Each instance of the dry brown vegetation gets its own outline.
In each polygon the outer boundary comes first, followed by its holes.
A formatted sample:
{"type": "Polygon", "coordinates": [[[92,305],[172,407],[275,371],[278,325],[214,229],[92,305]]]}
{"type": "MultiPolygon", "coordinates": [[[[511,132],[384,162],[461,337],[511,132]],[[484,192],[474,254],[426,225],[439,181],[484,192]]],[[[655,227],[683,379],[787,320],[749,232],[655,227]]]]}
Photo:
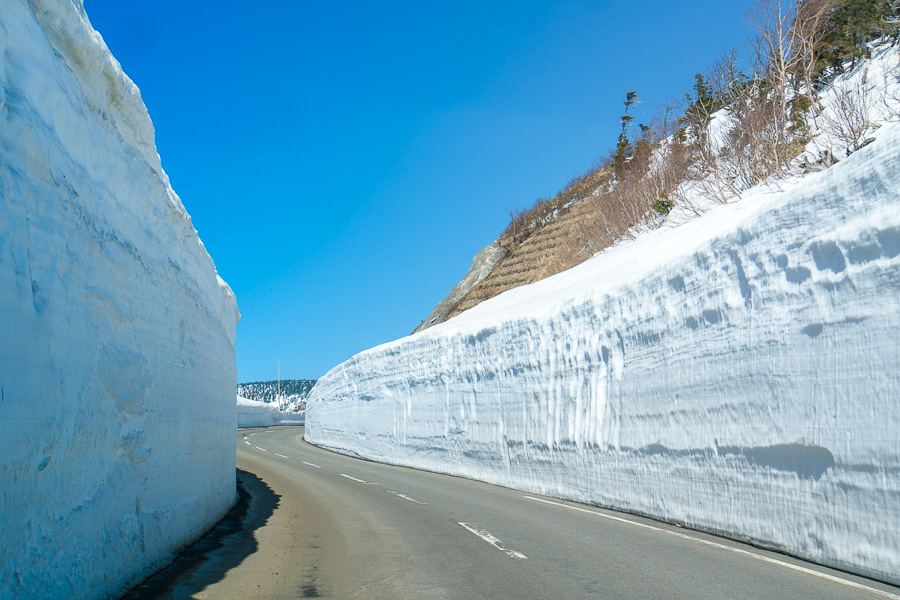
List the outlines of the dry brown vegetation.
{"type": "Polygon", "coordinates": [[[531,283],[574,266],[618,241],[632,236],[642,228],[658,225],[673,207],[699,213],[701,209],[685,191],[688,187],[708,201],[726,202],[753,186],[785,175],[812,135],[809,123],[854,150],[864,143],[871,124],[866,109],[867,82],[841,91],[834,114],[822,115],[817,93],[838,68],[824,66],[827,51],[834,63],[835,15],[843,4],[870,0],[757,0],[746,16],[749,24],[757,31],[750,51],[754,59],[749,75],[741,71],[736,52],[725,53],[705,73],[697,75],[692,94],[659,108],[650,124],[631,130],[627,109],[637,96],[631,91],[627,96],[618,148],[585,173],[575,177],[552,198],[540,198],[528,209],[510,211],[510,222],[498,241],[508,252],[487,277],[452,309],[448,318],[513,287],[531,283]],[[720,111],[726,121],[711,128],[715,112],[720,111]]]}

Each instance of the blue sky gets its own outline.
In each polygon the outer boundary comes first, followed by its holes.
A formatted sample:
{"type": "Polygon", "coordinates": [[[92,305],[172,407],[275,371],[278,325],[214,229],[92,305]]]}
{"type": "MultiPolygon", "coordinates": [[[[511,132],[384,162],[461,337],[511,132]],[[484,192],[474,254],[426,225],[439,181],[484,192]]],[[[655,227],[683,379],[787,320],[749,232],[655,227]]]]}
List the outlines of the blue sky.
{"type": "Polygon", "coordinates": [[[153,121],[163,165],[222,276],[234,288],[242,315],[236,346],[238,382],[274,379],[279,359],[283,378],[316,378],[359,351],[407,335],[466,272],[475,253],[500,235],[508,220],[507,210],[531,205],[537,197],[551,195],[615,145],[625,92],[635,90],[644,103],[632,109],[638,121],[650,118],[654,105],[690,90],[695,72],[705,69],[724,49],[742,48],[749,34],[743,23],[748,1],[699,0],[687,3],[666,1],[429,2],[179,1],[84,0],[88,17],[139,89],[153,121]]]}

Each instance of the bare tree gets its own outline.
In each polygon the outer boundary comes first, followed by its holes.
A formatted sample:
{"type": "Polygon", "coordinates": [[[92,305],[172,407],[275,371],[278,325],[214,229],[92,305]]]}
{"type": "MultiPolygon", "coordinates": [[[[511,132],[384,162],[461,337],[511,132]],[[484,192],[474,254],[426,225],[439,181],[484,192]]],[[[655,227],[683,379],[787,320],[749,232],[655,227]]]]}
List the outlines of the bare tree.
{"type": "Polygon", "coordinates": [[[720,153],[721,171],[728,193],[737,194],[777,174],[788,161],[789,150],[783,126],[781,107],[776,99],[759,91],[757,83],[757,92],[749,94],[734,105],[733,125],[728,134],[727,142],[720,153]]]}
{"type": "Polygon", "coordinates": [[[772,120],[762,131],[772,136],[767,145],[771,151],[770,158],[774,160],[776,168],[780,169],[786,166],[782,159],[780,149],[787,145],[786,137],[791,121],[790,101],[793,94],[792,76],[802,62],[802,54],[797,51],[796,31],[792,27],[797,11],[795,3],[791,0],[757,0],[747,13],[748,22],[757,32],[754,43],[758,77],[767,82],[764,113],[772,120]]]}
{"type": "Polygon", "coordinates": [[[835,99],[831,111],[825,113],[824,120],[824,130],[845,147],[848,155],[870,141],[867,136],[873,129],[873,125],[870,115],[870,106],[871,92],[875,87],[868,82],[868,72],[865,68],[860,76],[850,81],[838,82],[834,85],[835,99]]]}
{"type": "Polygon", "coordinates": [[[794,0],[756,0],[746,14],[748,24],[756,31],[757,36],[753,43],[758,71],[780,88],[787,88],[791,80],[791,75],[801,58],[796,49],[795,32],[792,27],[797,10],[794,0]]]}
{"type": "Polygon", "coordinates": [[[723,105],[727,106],[737,100],[739,95],[743,93],[743,88],[746,83],[747,76],[741,71],[737,50],[732,49],[722,53],[719,57],[706,72],[706,79],[716,99],[723,105]]]}
{"type": "Polygon", "coordinates": [[[675,116],[679,111],[680,106],[674,99],[658,107],[650,126],[651,135],[654,142],[654,152],[652,164],[648,167],[644,180],[643,193],[645,197],[645,203],[657,213],[665,214],[668,210],[677,205],[695,212],[699,211],[683,192],[683,184],[692,177],[692,166],[695,161],[692,148],[680,140],[678,135],[679,121],[675,116]]]}
{"type": "MultiPolygon", "coordinates": [[[[900,57],[894,52],[894,59],[890,65],[886,65],[882,73],[881,96],[882,103],[887,113],[888,120],[897,120],[900,116],[900,86],[896,85],[900,82],[900,57]]],[[[900,0],[897,0],[897,4],[900,4],[900,0]]]]}
{"type": "Polygon", "coordinates": [[[814,116],[818,114],[816,77],[817,79],[821,47],[827,31],[826,25],[839,0],[799,0],[791,27],[791,35],[794,46],[793,52],[797,58],[799,82],[802,86],[803,92],[809,95],[814,116]]]}
{"type": "Polygon", "coordinates": [[[510,220],[504,232],[504,233],[509,235],[513,244],[518,243],[523,236],[526,230],[526,222],[527,210],[515,209],[506,209],[510,220]]]}

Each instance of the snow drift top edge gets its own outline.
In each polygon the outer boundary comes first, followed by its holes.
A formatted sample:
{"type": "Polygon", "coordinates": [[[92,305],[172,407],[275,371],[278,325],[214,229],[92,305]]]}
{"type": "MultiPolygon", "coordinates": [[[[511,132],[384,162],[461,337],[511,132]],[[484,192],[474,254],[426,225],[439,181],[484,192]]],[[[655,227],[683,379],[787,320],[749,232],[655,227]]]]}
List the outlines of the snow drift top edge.
{"type": "MultiPolygon", "coordinates": [[[[155,129],[137,86],[124,72],[119,62],[114,58],[100,34],[91,25],[81,0],[27,0],[28,5],[38,23],[44,31],[51,46],[57,51],[80,84],[82,94],[90,106],[107,114],[116,130],[123,140],[156,174],[165,189],[170,210],[174,219],[182,222],[188,238],[192,238],[202,252],[207,257],[214,272],[215,266],[180,199],[173,189],[161,165],[161,160],[155,145],[155,129]]],[[[225,310],[219,314],[233,316],[235,326],[240,319],[235,296],[226,282],[217,276],[217,282],[225,310]]]]}

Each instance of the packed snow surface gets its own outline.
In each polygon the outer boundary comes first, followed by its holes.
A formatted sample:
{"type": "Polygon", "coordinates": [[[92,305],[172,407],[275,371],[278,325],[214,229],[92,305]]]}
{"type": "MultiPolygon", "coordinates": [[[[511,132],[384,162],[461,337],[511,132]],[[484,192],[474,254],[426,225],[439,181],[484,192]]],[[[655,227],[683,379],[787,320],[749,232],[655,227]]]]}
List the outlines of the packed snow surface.
{"type": "Polygon", "coordinates": [[[293,410],[283,411],[279,410],[277,404],[255,400],[237,396],[237,424],[238,428],[247,427],[264,427],[282,425],[304,425],[305,410],[294,412],[293,410]]]}
{"type": "Polygon", "coordinates": [[[677,227],[663,227],[613,248],[562,274],[503,294],[427,331],[359,353],[320,379],[309,397],[306,438],[315,444],[375,460],[479,479],[507,486],[629,511],[778,548],[817,561],[896,583],[900,582],[900,311],[900,128],[894,123],[877,130],[877,140],[826,171],[783,183],[782,190],[758,190],[677,227]]]}
{"type": "Polygon", "coordinates": [[[3,0],[0,4],[0,430],[0,598],[113,598],[140,580],[217,521],[235,500],[235,328],[238,318],[234,296],[221,279],[161,167],[154,143],[154,130],[138,92],[89,23],[80,0],[3,0]]]}

